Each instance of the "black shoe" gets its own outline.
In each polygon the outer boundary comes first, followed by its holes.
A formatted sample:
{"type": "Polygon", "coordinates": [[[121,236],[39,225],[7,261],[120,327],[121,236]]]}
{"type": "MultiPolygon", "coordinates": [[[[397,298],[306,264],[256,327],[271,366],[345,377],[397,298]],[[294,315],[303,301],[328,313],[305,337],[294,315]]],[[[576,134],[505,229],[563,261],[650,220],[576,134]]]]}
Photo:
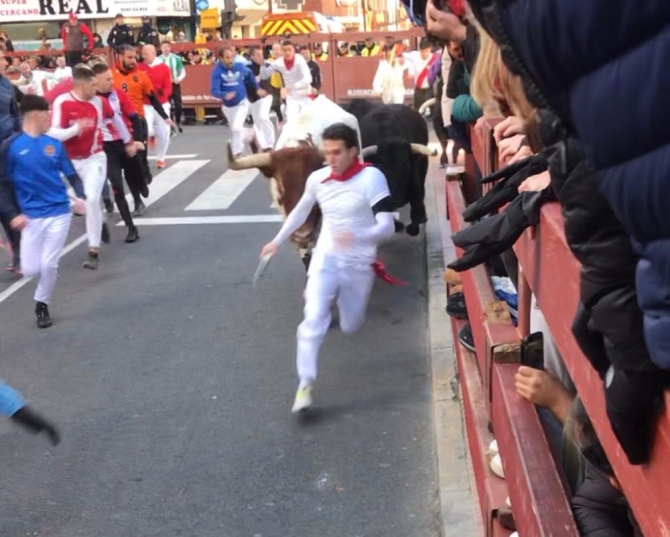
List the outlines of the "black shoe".
{"type": "Polygon", "coordinates": [[[44,431],[48,436],[53,446],[60,444],[60,434],[54,425],[42,416],[34,411],[27,405],[25,405],[11,416],[11,419],[22,426],[36,434],[44,431]]]}
{"type": "Polygon", "coordinates": [[[136,217],[141,217],[144,213],[146,209],[146,207],[144,203],[140,200],[141,201],[135,203],[135,208],[133,212],[133,216],[136,217]]]}
{"type": "Polygon", "coordinates": [[[35,312],[37,319],[37,326],[42,329],[52,326],[52,321],[51,321],[47,304],[41,302],[37,302],[35,312]]]}
{"type": "Polygon", "coordinates": [[[137,241],[140,237],[137,227],[133,226],[128,229],[128,232],[125,241],[127,243],[133,243],[137,241]]]}
{"type": "Polygon", "coordinates": [[[476,352],[474,340],[470,324],[466,324],[460,331],[458,335],[458,339],[461,344],[467,349],[472,352],[476,352]]]}
{"type": "Polygon", "coordinates": [[[103,223],[102,227],[101,238],[102,242],[108,245],[111,241],[110,232],[107,223],[103,223]]]}
{"type": "Polygon", "coordinates": [[[183,133],[183,128],[181,124],[178,124],[177,126],[179,133],[183,133]]]}
{"type": "Polygon", "coordinates": [[[463,319],[463,320],[468,318],[466,305],[465,298],[463,293],[454,293],[449,296],[447,301],[446,312],[451,316],[457,319],[463,319]]]}
{"type": "Polygon", "coordinates": [[[104,205],[107,212],[107,213],[111,213],[110,214],[114,212],[114,203],[110,200],[104,200],[104,205]]]}
{"type": "Polygon", "coordinates": [[[95,270],[98,268],[99,260],[99,253],[90,251],[88,253],[88,260],[83,263],[83,267],[90,270],[95,270]]]}

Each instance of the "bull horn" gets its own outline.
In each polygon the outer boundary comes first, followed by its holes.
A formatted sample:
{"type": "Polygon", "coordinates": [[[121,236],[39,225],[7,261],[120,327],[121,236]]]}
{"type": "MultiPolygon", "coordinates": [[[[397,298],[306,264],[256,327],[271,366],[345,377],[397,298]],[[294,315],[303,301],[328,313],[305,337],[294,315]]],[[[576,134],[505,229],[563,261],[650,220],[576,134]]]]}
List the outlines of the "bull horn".
{"type": "Polygon", "coordinates": [[[231,144],[227,143],[228,165],[231,170],[241,170],[258,168],[272,165],[272,158],[270,153],[261,153],[240,157],[236,159],[233,154],[231,144]]]}
{"type": "Polygon", "coordinates": [[[429,148],[428,146],[421,144],[412,143],[411,146],[412,152],[415,153],[427,156],[437,156],[437,150],[429,148]]]}
{"type": "Polygon", "coordinates": [[[427,109],[433,106],[436,102],[436,98],[434,97],[433,97],[424,102],[420,107],[418,111],[419,113],[423,115],[427,109]]]}
{"type": "Polygon", "coordinates": [[[371,156],[376,154],[378,148],[377,145],[374,145],[363,148],[362,151],[361,156],[364,158],[371,156]]]}

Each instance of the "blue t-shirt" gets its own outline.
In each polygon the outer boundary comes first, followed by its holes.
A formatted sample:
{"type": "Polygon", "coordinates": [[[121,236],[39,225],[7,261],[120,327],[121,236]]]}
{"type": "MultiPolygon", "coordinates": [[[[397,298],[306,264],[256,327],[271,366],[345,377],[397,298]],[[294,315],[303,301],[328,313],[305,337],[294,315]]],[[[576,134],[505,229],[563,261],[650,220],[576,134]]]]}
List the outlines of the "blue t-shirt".
{"type": "MultiPolygon", "coordinates": [[[[70,203],[66,187],[61,177],[61,173],[67,177],[79,197],[85,198],[81,181],[75,171],[72,164],[60,142],[44,134],[35,138],[23,132],[5,141],[0,150],[0,182],[8,181],[13,188],[21,212],[30,218],[44,218],[58,216],[70,212],[70,203]]],[[[4,191],[1,195],[7,195],[4,191]]]]}
{"type": "Polygon", "coordinates": [[[247,85],[258,89],[258,82],[249,68],[239,63],[234,63],[232,67],[224,66],[222,62],[217,62],[212,72],[211,79],[211,95],[214,97],[223,101],[224,106],[229,107],[236,106],[248,97],[247,85]],[[234,92],[233,98],[225,99],[226,94],[234,92]]]}

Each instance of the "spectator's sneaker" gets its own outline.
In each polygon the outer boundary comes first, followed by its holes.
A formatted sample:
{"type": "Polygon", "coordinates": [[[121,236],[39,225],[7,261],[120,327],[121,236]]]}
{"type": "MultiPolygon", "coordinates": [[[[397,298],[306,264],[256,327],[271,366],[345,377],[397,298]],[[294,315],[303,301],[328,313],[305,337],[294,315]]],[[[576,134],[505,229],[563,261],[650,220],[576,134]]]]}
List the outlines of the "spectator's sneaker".
{"type": "Polygon", "coordinates": [[[472,352],[476,352],[474,340],[470,324],[468,322],[460,331],[458,337],[459,342],[467,349],[472,352]]]}
{"type": "Polygon", "coordinates": [[[50,327],[52,324],[47,304],[41,302],[37,302],[35,312],[37,319],[37,326],[42,329],[50,327]]]}
{"type": "Polygon", "coordinates": [[[302,412],[307,410],[311,407],[313,403],[312,392],[312,384],[306,384],[300,386],[297,391],[292,411],[294,413],[302,412]]]}
{"type": "Polygon", "coordinates": [[[457,319],[463,319],[463,320],[468,318],[466,305],[465,298],[463,293],[452,293],[448,298],[446,309],[446,312],[451,316],[457,319]]]}

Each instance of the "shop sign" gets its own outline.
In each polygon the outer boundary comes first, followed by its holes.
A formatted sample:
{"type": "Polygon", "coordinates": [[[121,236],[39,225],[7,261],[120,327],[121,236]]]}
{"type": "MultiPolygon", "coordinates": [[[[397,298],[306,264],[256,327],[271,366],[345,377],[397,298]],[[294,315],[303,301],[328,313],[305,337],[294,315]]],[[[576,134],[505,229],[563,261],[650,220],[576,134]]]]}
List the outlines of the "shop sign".
{"type": "Polygon", "coordinates": [[[190,16],[189,0],[0,0],[0,22],[22,22],[66,20],[71,12],[76,13],[82,19],[110,19],[120,12],[129,17],[154,16],[190,16]]]}

